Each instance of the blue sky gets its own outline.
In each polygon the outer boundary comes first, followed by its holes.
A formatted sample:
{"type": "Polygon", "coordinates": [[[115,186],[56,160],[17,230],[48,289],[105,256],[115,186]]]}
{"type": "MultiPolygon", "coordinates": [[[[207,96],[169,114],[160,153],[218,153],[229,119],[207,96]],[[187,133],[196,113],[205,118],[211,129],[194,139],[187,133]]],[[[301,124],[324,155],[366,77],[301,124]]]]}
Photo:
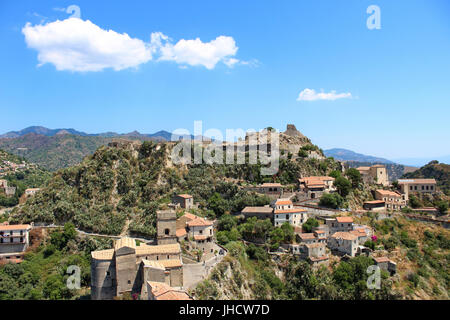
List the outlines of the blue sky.
{"type": "Polygon", "coordinates": [[[324,149],[339,147],[391,159],[411,157],[436,157],[449,155],[450,75],[450,2],[443,0],[402,1],[360,0],[337,1],[313,0],[291,1],[124,1],[0,1],[0,38],[2,42],[0,53],[0,133],[17,130],[33,125],[40,125],[52,128],[72,128],[91,133],[114,131],[123,133],[137,130],[144,133],[181,128],[193,130],[193,120],[203,120],[203,129],[216,128],[224,131],[228,128],[259,129],[269,126],[284,130],[287,123],[294,123],[299,130],[324,149]],[[377,4],[381,11],[381,29],[369,30],[366,25],[368,5],[377,4]],[[83,30],[89,35],[99,34],[90,44],[112,48],[115,53],[106,56],[95,49],[84,47],[83,30]],[[306,89],[314,90],[312,97],[320,97],[321,91],[336,100],[298,101],[299,94],[306,89]],[[80,29],[71,16],[63,10],[71,5],[77,5],[81,11],[80,29]],[[158,32],[171,38],[158,47],[149,39],[158,32]],[[66,54],[69,50],[81,52],[77,66],[66,54]],[[203,56],[201,48],[214,48],[210,56],[203,56]],[[102,38],[109,30],[115,31],[109,42],[102,38]],[[57,37],[55,30],[61,34],[49,44],[49,37],[57,37]],[[52,24],[42,29],[37,27],[52,24]]]}

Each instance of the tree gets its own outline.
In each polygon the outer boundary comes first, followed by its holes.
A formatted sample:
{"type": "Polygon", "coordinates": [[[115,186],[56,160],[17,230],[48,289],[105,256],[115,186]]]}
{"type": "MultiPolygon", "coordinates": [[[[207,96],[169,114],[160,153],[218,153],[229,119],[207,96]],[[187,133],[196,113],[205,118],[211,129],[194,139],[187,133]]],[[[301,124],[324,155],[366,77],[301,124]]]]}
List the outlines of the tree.
{"type": "Polygon", "coordinates": [[[215,192],[208,200],[208,208],[214,211],[216,215],[220,217],[221,216],[228,210],[228,202],[224,199],[222,197],[219,193],[215,192]]]}
{"type": "Polygon", "coordinates": [[[308,218],[308,219],[302,226],[303,231],[307,233],[308,233],[312,232],[312,228],[314,227],[318,227],[319,226],[319,222],[314,218],[308,218]]]}
{"type": "Polygon", "coordinates": [[[221,231],[230,231],[234,226],[235,228],[237,224],[236,217],[233,216],[229,214],[223,214],[219,219],[218,225],[218,229],[221,231]]]}
{"type": "Polygon", "coordinates": [[[324,193],[320,199],[319,204],[319,205],[324,207],[337,209],[338,208],[341,206],[344,201],[344,199],[337,193],[324,193]]]}
{"type": "Polygon", "coordinates": [[[417,197],[411,194],[409,197],[409,205],[413,208],[419,208],[421,206],[421,202],[420,201],[417,197]]]}
{"type": "Polygon", "coordinates": [[[294,228],[288,223],[290,222],[286,222],[282,224],[281,228],[284,234],[284,242],[289,243],[290,243],[293,241],[294,237],[294,228]]]}
{"type": "Polygon", "coordinates": [[[437,203],[437,209],[438,209],[440,214],[443,215],[445,215],[447,213],[449,206],[447,201],[442,200],[437,203]]]}
{"type": "Polygon", "coordinates": [[[353,188],[357,188],[362,181],[361,175],[359,171],[357,169],[353,168],[349,168],[346,172],[346,175],[350,180],[353,188]]]}
{"type": "Polygon", "coordinates": [[[329,176],[335,178],[335,179],[341,176],[342,174],[341,172],[337,170],[334,170],[330,172],[329,176]]]}
{"type": "Polygon", "coordinates": [[[335,179],[334,184],[337,189],[337,191],[341,196],[345,198],[350,192],[352,187],[350,181],[345,178],[341,176],[340,176],[335,179]]]}

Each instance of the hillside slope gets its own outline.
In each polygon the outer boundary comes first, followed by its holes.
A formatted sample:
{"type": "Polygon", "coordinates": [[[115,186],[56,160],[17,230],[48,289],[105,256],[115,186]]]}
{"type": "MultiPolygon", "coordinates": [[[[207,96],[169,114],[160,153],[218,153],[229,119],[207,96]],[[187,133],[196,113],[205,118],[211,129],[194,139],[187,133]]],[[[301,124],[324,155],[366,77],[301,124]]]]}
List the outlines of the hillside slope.
{"type": "Polygon", "coordinates": [[[274,176],[262,176],[261,171],[262,164],[217,164],[175,165],[171,162],[170,153],[173,143],[164,143],[128,141],[112,146],[102,146],[91,156],[86,157],[79,165],[56,172],[45,188],[38,194],[12,213],[13,221],[31,222],[61,223],[71,221],[78,227],[85,230],[111,234],[134,233],[150,236],[155,234],[155,211],[168,203],[173,193],[180,192],[192,194],[200,205],[203,214],[216,216],[228,212],[240,211],[245,205],[268,204],[268,200],[243,190],[238,184],[257,184],[265,182],[280,182],[284,184],[296,184],[298,178],[307,175],[323,175],[340,167],[340,164],[329,159],[280,159],[280,171],[274,176]]]}
{"type": "Polygon", "coordinates": [[[85,156],[91,154],[102,145],[106,145],[113,138],[93,137],[64,134],[62,135],[48,136],[31,133],[23,136],[15,138],[8,138],[0,139],[0,148],[12,153],[23,157],[32,162],[52,171],[71,166],[80,163],[85,156]]]}

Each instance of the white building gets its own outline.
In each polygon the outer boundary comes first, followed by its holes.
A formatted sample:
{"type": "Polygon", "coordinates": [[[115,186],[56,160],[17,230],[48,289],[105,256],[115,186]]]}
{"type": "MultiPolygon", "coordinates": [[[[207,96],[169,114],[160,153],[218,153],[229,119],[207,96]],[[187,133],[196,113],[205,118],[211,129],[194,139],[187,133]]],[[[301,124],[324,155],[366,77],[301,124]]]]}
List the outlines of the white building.
{"type": "Polygon", "coordinates": [[[292,201],[288,199],[280,199],[272,201],[271,205],[274,209],[274,226],[280,226],[287,221],[290,225],[301,227],[301,225],[307,221],[307,211],[304,209],[294,208],[292,201]]]}

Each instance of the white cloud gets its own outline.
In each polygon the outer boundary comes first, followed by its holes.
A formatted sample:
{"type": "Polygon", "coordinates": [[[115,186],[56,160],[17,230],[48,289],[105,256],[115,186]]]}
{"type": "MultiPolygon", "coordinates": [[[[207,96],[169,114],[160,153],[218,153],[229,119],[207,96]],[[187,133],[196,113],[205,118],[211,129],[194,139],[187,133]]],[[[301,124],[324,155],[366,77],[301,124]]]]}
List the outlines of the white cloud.
{"type": "Polygon", "coordinates": [[[28,47],[38,50],[38,58],[40,65],[51,63],[59,70],[80,71],[98,71],[108,68],[119,70],[137,66],[152,59],[151,51],[148,45],[141,40],[131,37],[125,33],[121,34],[111,30],[106,31],[102,29],[88,20],[85,21],[77,18],[70,18],[62,21],[58,20],[44,25],[37,25],[33,26],[28,22],[22,30],[28,47]]]}
{"type": "Polygon", "coordinates": [[[202,42],[198,37],[194,40],[189,40],[181,39],[174,45],[171,39],[159,31],[151,34],[151,42],[152,52],[158,52],[160,55],[158,59],[160,61],[173,61],[182,65],[199,66],[203,66],[209,69],[214,69],[217,63],[222,62],[230,67],[239,62],[239,60],[231,57],[236,55],[238,48],[233,38],[228,36],[219,36],[215,39],[209,42],[202,42]]]}
{"type": "Polygon", "coordinates": [[[306,101],[327,100],[334,100],[346,98],[352,98],[352,94],[350,93],[338,93],[334,90],[328,93],[323,92],[323,90],[319,93],[314,90],[315,89],[309,89],[307,88],[300,92],[300,93],[297,99],[297,101],[306,101]]]}
{"type": "MultiPolygon", "coordinates": [[[[250,63],[235,58],[238,48],[233,37],[220,35],[209,42],[203,42],[198,38],[191,40],[182,39],[175,43],[172,39],[160,32],[151,33],[150,42],[145,42],[136,38],[132,38],[126,33],[121,34],[111,30],[104,30],[90,21],[77,18],[70,18],[61,21],[59,20],[46,24],[32,25],[28,22],[22,30],[28,47],[37,50],[39,65],[49,63],[54,65],[57,70],[66,70],[78,72],[99,71],[110,68],[117,71],[138,66],[151,60],[160,61],[172,61],[184,68],[188,66],[202,66],[211,70],[220,62],[230,68],[238,64],[249,65],[250,63]]],[[[54,10],[62,10],[60,7],[54,10]]]]}

